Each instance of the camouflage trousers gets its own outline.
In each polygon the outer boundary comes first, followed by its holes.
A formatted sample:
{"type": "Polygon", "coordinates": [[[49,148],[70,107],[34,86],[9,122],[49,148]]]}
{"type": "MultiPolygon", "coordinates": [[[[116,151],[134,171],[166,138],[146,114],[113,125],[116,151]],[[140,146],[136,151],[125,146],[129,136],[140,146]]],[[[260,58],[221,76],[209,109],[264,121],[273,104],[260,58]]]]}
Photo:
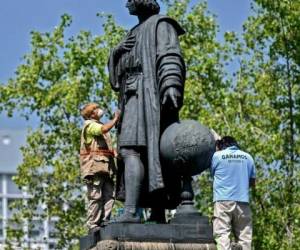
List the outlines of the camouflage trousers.
{"type": "Polygon", "coordinates": [[[114,185],[113,181],[109,176],[95,175],[96,176],[91,176],[85,180],[87,187],[87,199],[88,197],[87,206],[87,225],[88,229],[92,229],[98,226],[103,222],[109,220],[113,206],[115,198],[114,189],[114,185]]]}
{"type": "Polygon", "coordinates": [[[232,248],[230,237],[231,231],[235,239],[238,244],[241,245],[243,250],[251,250],[252,234],[252,224],[251,213],[250,208],[248,203],[239,202],[231,201],[218,201],[214,203],[213,229],[214,237],[217,243],[217,250],[231,250],[232,248]]]}

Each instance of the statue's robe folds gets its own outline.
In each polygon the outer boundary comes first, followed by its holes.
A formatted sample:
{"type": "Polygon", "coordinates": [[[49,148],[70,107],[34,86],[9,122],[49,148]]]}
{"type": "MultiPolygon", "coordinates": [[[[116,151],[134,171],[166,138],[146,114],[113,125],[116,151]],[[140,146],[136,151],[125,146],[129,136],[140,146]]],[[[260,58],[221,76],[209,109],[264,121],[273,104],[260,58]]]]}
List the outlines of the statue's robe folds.
{"type": "MultiPolygon", "coordinates": [[[[134,35],[136,40],[135,45],[130,51],[118,56],[114,48],[111,53],[108,66],[111,86],[114,90],[119,92],[119,107],[122,112],[118,132],[118,147],[133,147],[137,146],[145,149],[146,153],[145,157],[147,173],[147,191],[151,193],[155,191],[164,189],[166,183],[172,183],[172,180],[166,180],[168,173],[164,173],[164,179],[163,176],[159,151],[160,136],[164,127],[172,120],[172,117],[178,117],[178,111],[172,110],[166,112],[161,103],[163,95],[169,87],[176,87],[183,95],[185,76],[185,65],[181,54],[178,36],[184,34],[184,31],[176,21],[166,16],[158,15],[154,15],[142,23],[132,28],[129,32],[126,37],[134,35]],[[162,112],[170,114],[162,116],[162,112]]],[[[163,205],[169,207],[171,205],[163,205]]]]}

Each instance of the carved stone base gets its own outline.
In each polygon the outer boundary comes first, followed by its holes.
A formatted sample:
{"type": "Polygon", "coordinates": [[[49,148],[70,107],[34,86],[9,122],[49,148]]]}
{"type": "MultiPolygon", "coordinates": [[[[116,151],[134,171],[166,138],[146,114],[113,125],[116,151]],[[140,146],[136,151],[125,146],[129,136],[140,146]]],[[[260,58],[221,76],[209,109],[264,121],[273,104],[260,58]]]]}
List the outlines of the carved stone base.
{"type": "MultiPolygon", "coordinates": [[[[206,223],[206,217],[198,216],[198,224],[200,221],[200,217],[203,222],[202,226],[199,224],[194,225],[178,224],[126,224],[128,223],[113,224],[109,225],[94,233],[81,238],[80,241],[80,249],[83,250],[203,250],[217,250],[216,246],[212,238],[211,229],[206,223]]],[[[241,246],[233,243],[232,248],[234,250],[242,250],[241,246]]]]}
{"type": "Polygon", "coordinates": [[[189,244],[200,243],[204,245],[214,243],[212,235],[212,227],[208,223],[207,217],[198,216],[203,220],[198,220],[198,223],[192,224],[140,224],[120,223],[110,224],[96,232],[80,239],[80,249],[83,250],[90,249],[101,241],[105,241],[134,242],[155,242],[155,244],[160,243],[185,243],[189,244]]]}
{"type": "Polygon", "coordinates": [[[175,250],[173,249],[180,250],[217,250],[216,245],[212,243],[213,244],[204,244],[198,243],[200,244],[194,243],[196,244],[190,243],[170,243],[148,242],[124,242],[105,240],[106,241],[102,241],[98,242],[97,246],[91,249],[92,250],[120,250],[118,249],[127,250],[175,250]]]}

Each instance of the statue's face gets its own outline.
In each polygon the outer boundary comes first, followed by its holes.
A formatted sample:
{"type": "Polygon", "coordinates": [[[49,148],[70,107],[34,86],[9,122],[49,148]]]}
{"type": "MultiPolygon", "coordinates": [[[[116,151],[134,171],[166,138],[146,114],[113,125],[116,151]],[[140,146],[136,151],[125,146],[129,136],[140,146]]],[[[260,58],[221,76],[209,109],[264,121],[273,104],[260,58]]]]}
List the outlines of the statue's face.
{"type": "Polygon", "coordinates": [[[126,7],[127,7],[130,14],[131,15],[137,15],[137,10],[135,2],[135,0],[127,0],[126,7]]]}

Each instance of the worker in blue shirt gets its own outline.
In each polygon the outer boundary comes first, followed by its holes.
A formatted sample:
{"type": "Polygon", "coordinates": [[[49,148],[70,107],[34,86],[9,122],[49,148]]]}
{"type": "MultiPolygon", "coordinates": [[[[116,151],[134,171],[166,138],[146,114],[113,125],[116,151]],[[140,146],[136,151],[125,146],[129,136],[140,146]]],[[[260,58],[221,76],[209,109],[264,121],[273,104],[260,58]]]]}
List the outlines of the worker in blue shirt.
{"type": "Polygon", "coordinates": [[[252,224],[251,213],[249,205],[249,187],[255,185],[255,168],[253,159],[251,155],[241,150],[240,149],[235,139],[230,136],[226,136],[221,139],[217,140],[216,147],[217,150],[213,156],[212,161],[211,171],[213,178],[213,197],[214,205],[213,228],[214,236],[219,250],[231,250],[230,233],[232,232],[238,244],[241,244],[243,250],[251,250],[252,232],[252,224]]]}

